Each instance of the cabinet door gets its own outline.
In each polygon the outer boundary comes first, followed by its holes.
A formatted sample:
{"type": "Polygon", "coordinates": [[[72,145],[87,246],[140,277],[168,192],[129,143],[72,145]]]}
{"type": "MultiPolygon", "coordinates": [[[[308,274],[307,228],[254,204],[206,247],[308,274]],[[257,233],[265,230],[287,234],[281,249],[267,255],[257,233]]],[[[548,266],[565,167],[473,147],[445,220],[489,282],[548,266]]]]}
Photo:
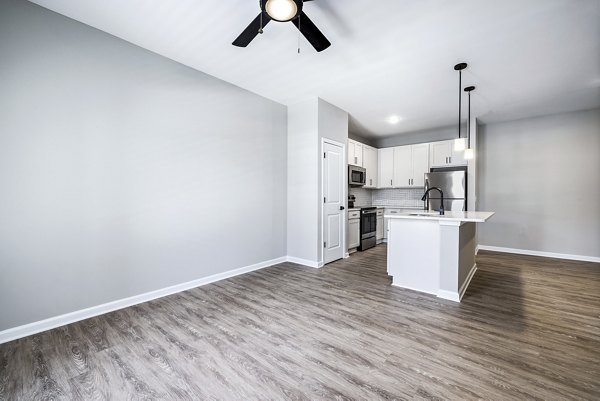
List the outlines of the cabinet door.
{"type": "Polygon", "coordinates": [[[447,165],[449,161],[450,152],[452,141],[442,141],[440,142],[435,142],[430,144],[431,167],[442,167],[447,165]]]}
{"type": "Polygon", "coordinates": [[[353,219],[348,221],[348,249],[352,249],[358,247],[360,243],[360,219],[353,219]]]}
{"type": "Polygon", "coordinates": [[[409,187],[411,184],[411,179],[413,178],[412,157],[412,146],[408,145],[409,146],[402,146],[393,148],[394,150],[393,187],[409,187]]]}
{"type": "Polygon", "coordinates": [[[419,187],[424,187],[424,174],[429,172],[429,144],[419,144],[411,146],[412,156],[413,174],[413,178],[411,182],[412,186],[419,187]]]}
{"type": "Polygon", "coordinates": [[[377,158],[377,150],[369,146],[363,145],[363,166],[366,170],[366,183],[365,188],[377,188],[377,173],[378,167],[377,158]]]}
{"type": "Polygon", "coordinates": [[[355,157],[356,163],[355,165],[362,167],[364,167],[363,160],[363,144],[359,143],[360,142],[355,142],[355,157]]]}
{"type": "Polygon", "coordinates": [[[376,224],[376,240],[382,240],[384,237],[384,220],[383,216],[379,216],[381,217],[377,217],[376,224]]]}
{"type": "Polygon", "coordinates": [[[350,165],[356,165],[357,160],[355,159],[356,147],[356,142],[352,140],[348,139],[348,156],[347,163],[350,165]]]}
{"type": "Polygon", "coordinates": [[[464,159],[464,150],[462,151],[455,151],[453,145],[451,149],[451,153],[450,164],[453,165],[467,165],[467,160],[464,159]]]}
{"type": "Polygon", "coordinates": [[[394,148],[386,148],[384,149],[378,149],[378,164],[379,168],[378,179],[378,188],[389,188],[393,187],[394,158],[394,148]]]}

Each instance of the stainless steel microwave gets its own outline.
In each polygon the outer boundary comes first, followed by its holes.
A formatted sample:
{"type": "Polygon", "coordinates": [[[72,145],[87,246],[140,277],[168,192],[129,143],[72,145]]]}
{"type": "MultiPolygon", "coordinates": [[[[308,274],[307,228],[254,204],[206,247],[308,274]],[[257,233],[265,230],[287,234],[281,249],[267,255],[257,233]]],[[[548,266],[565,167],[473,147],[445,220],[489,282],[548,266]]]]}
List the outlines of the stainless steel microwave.
{"type": "Polygon", "coordinates": [[[352,165],[348,165],[348,178],[350,186],[364,186],[366,183],[366,169],[362,167],[352,165]]]}

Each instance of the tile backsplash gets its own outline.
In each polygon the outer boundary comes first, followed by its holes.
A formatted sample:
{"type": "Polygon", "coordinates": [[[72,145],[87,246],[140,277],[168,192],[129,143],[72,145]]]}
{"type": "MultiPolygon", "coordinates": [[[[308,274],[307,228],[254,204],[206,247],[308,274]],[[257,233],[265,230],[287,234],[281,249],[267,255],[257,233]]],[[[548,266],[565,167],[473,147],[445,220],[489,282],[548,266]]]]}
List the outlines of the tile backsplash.
{"type": "Polygon", "coordinates": [[[367,207],[372,205],[372,190],[368,189],[349,187],[349,195],[354,195],[356,198],[354,206],[357,207],[367,207]]]}
{"type": "Polygon", "coordinates": [[[378,189],[372,190],[372,206],[387,206],[408,207],[423,208],[424,202],[420,200],[424,192],[423,188],[409,188],[405,189],[378,189]]]}
{"type": "Polygon", "coordinates": [[[348,192],[356,197],[355,207],[374,206],[406,207],[423,208],[424,204],[421,200],[423,193],[423,188],[389,189],[372,189],[356,188],[350,187],[348,192]]]}

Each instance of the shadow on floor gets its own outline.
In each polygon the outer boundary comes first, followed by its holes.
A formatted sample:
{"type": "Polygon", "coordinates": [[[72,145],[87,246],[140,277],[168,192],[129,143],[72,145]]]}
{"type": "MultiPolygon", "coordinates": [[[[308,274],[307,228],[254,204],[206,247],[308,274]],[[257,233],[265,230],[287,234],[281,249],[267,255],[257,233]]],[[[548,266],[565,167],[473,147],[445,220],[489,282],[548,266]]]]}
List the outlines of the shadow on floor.
{"type": "Polygon", "coordinates": [[[481,252],[477,256],[476,260],[478,268],[462,300],[461,307],[477,314],[478,319],[495,328],[512,332],[523,332],[527,327],[527,317],[525,308],[526,302],[523,287],[523,272],[520,265],[511,262],[513,255],[488,252],[481,252]]]}

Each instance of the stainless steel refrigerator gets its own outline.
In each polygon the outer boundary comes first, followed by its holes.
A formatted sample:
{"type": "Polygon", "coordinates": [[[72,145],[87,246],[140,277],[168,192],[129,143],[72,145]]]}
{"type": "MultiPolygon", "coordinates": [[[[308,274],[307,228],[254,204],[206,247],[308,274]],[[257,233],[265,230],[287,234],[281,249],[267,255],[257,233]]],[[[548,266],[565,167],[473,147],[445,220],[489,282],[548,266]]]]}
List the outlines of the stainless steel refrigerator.
{"type": "MultiPolygon", "coordinates": [[[[447,211],[467,211],[467,175],[466,168],[460,168],[433,168],[430,173],[425,173],[425,190],[434,187],[438,187],[443,191],[444,199],[444,209],[447,211]]],[[[440,210],[441,198],[439,192],[434,190],[429,192],[428,198],[426,201],[426,208],[430,210],[440,210]]]]}

